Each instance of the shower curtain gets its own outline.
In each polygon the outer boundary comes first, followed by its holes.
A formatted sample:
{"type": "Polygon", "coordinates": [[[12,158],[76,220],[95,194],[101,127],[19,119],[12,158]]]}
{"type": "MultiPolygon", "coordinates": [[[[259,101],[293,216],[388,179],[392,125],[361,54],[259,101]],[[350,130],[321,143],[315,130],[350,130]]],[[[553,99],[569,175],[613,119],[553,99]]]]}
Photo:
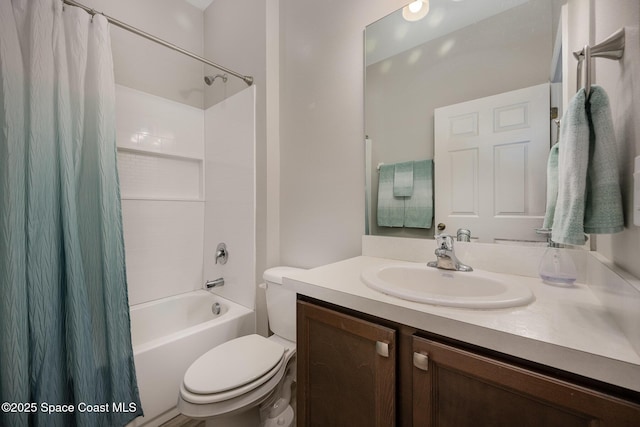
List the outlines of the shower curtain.
{"type": "Polygon", "coordinates": [[[91,16],[78,8],[63,6],[61,0],[0,0],[0,382],[0,426],[121,426],[142,413],[137,387],[131,342],[115,144],[114,82],[108,23],[101,15],[91,16]]]}

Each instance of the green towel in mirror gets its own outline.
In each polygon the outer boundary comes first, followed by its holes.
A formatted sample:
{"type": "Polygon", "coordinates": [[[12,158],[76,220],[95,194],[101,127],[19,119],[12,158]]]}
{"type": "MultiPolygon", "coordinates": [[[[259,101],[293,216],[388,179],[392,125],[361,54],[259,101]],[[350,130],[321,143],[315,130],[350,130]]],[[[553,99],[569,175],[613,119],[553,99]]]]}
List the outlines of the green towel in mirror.
{"type": "Polygon", "coordinates": [[[393,164],[391,165],[381,165],[379,172],[378,201],[377,206],[377,223],[379,226],[392,227],[402,227],[404,223],[404,198],[398,197],[394,197],[393,190],[393,185],[395,168],[393,164]]]}
{"type": "Polygon", "coordinates": [[[411,197],[406,198],[404,212],[404,226],[414,228],[429,228],[432,226],[433,214],[433,160],[429,160],[417,161],[413,162],[413,193],[411,197]]]}
{"type": "Polygon", "coordinates": [[[414,178],[413,174],[414,174],[413,170],[414,162],[412,161],[394,164],[393,195],[397,197],[407,197],[412,196],[413,192],[414,178]]]}

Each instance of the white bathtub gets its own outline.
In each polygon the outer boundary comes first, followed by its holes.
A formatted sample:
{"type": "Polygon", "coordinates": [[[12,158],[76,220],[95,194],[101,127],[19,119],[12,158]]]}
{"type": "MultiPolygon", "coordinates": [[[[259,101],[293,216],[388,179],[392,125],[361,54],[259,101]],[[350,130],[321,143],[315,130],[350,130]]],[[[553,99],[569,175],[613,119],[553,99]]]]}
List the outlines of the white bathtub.
{"type": "Polygon", "coordinates": [[[133,349],[139,389],[145,416],[134,420],[129,426],[157,426],[178,414],[176,407],[179,388],[185,372],[192,362],[211,348],[231,339],[255,332],[255,312],[233,302],[203,290],[200,290],[133,306],[130,311],[133,349]],[[219,315],[213,315],[212,307],[215,302],[220,304],[221,310],[219,315]]]}

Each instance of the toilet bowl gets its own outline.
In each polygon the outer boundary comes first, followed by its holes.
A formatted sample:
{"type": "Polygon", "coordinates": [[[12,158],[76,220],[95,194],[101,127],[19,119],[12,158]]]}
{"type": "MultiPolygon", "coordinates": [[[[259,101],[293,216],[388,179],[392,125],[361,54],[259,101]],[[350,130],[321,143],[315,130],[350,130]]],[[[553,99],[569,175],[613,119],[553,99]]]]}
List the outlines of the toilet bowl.
{"type": "Polygon", "coordinates": [[[282,288],[282,278],[289,273],[300,270],[289,267],[275,267],[264,272],[267,308],[270,328],[274,334],[268,338],[253,334],[233,339],[213,348],[198,358],[186,371],[179,391],[178,410],[187,417],[206,419],[207,425],[227,427],[241,426],[246,427],[293,426],[294,413],[289,401],[291,397],[291,385],[295,380],[295,334],[296,294],[282,288]]]}

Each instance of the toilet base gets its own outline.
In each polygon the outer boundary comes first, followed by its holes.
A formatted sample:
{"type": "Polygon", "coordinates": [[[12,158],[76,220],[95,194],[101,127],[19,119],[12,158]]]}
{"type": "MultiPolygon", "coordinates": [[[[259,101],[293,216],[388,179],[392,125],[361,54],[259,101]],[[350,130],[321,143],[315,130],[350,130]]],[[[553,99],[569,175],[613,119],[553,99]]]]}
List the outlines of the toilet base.
{"type": "Polygon", "coordinates": [[[265,421],[260,427],[294,427],[294,412],[293,408],[289,405],[280,415],[274,418],[270,418],[265,421]]]}
{"type": "Polygon", "coordinates": [[[257,408],[253,408],[247,411],[234,415],[209,419],[205,420],[205,427],[294,427],[294,409],[289,405],[278,417],[267,419],[261,422],[260,417],[260,412],[257,408]]]}
{"type": "Polygon", "coordinates": [[[260,415],[258,407],[254,407],[245,411],[228,416],[223,416],[207,419],[205,421],[205,427],[260,427],[260,415]]]}

